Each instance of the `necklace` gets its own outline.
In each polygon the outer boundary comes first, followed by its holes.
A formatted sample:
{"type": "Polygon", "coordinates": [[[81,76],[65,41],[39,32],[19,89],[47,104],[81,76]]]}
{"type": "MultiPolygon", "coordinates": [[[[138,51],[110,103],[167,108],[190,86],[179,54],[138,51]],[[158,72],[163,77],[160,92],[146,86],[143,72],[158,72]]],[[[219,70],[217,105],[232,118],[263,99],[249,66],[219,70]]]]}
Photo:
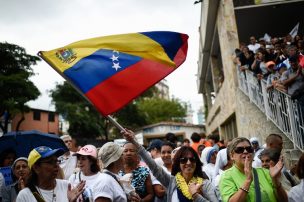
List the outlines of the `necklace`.
{"type": "MultiPolygon", "coordinates": [[[[56,182],[55,185],[52,191],[52,201],[50,202],[56,202],[56,195],[54,191],[56,186],[56,182]]],[[[46,201],[42,194],[41,190],[37,185],[36,187],[40,195],[44,202],[45,201],[46,202],[46,201]]]]}
{"type": "Polygon", "coordinates": [[[180,189],[182,193],[187,199],[192,200],[193,200],[191,193],[189,191],[189,186],[187,186],[191,183],[195,183],[202,184],[203,180],[201,177],[192,177],[188,184],[186,183],[185,178],[180,174],[182,173],[178,172],[175,177],[176,179],[177,187],[180,189]]]}

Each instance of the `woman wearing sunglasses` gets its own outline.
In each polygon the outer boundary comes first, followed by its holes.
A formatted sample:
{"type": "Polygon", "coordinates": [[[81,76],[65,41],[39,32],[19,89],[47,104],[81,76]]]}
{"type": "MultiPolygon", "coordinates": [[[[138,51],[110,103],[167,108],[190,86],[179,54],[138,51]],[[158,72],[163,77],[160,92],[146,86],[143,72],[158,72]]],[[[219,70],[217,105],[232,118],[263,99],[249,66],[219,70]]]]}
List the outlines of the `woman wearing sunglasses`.
{"type": "Polygon", "coordinates": [[[202,164],[195,150],[190,147],[184,146],[180,148],[174,156],[171,175],[169,174],[159,166],[155,162],[148,154],[145,150],[136,140],[133,132],[129,130],[126,130],[122,132],[126,140],[134,144],[138,149],[138,153],[149,167],[153,174],[161,183],[167,190],[166,197],[167,201],[184,202],[189,202],[193,201],[197,202],[214,201],[218,201],[214,189],[209,180],[205,179],[204,175],[201,168],[202,164]]]}
{"type": "Polygon", "coordinates": [[[275,166],[271,167],[269,170],[262,168],[252,168],[252,162],[254,149],[252,147],[249,140],[242,137],[234,138],[231,144],[230,156],[234,163],[232,167],[224,172],[220,180],[220,184],[219,186],[222,199],[225,202],[227,201],[232,202],[255,201],[287,201],[287,194],[283,188],[280,182],[280,174],[283,167],[283,162],[282,157],[275,166]]]}

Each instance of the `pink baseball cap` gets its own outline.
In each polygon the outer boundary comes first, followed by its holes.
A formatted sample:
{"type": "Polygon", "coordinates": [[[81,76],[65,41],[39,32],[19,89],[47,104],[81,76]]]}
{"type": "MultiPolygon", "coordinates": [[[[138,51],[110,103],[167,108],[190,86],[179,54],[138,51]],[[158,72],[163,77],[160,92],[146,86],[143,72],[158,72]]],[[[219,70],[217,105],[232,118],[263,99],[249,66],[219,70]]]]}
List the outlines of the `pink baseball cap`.
{"type": "Polygon", "coordinates": [[[95,146],[93,145],[87,145],[83,146],[77,153],[76,151],[76,155],[93,156],[91,157],[97,158],[97,150],[95,146]]]}

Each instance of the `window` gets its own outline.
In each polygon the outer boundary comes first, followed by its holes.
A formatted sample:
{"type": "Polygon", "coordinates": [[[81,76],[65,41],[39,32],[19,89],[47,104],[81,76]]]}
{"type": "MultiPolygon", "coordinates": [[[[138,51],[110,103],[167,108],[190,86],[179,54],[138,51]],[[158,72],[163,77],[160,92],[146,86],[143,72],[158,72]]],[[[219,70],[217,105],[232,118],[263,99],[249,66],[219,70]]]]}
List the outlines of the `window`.
{"type": "Polygon", "coordinates": [[[49,112],[48,115],[48,121],[50,122],[54,122],[55,120],[55,113],[53,112],[49,112]]]}
{"type": "Polygon", "coordinates": [[[40,121],[41,117],[41,112],[37,110],[34,110],[33,113],[33,120],[37,120],[40,121]]]}

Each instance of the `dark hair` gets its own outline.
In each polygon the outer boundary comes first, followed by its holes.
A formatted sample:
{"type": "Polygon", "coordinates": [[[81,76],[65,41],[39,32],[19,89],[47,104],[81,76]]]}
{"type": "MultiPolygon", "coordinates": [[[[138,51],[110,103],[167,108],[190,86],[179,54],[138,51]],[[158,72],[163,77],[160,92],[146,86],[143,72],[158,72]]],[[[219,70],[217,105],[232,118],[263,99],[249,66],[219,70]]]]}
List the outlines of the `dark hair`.
{"type": "Polygon", "coordinates": [[[201,156],[201,152],[200,154],[199,152],[202,147],[202,151],[207,147],[203,144],[200,144],[197,148],[197,149],[199,156],[201,156]]]}
{"type": "Polygon", "coordinates": [[[296,172],[299,178],[302,179],[304,178],[304,152],[299,159],[298,164],[297,162],[297,167],[296,172]]]}
{"type": "Polygon", "coordinates": [[[26,187],[33,187],[38,184],[38,176],[32,168],[29,174],[28,178],[26,182],[26,187]]]}
{"type": "Polygon", "coordinates": [[[190,143],[190,140],[186,138],[186,139],[183,140],[183,143],[186,142],[190,143]]]}
{"type": "Polygon", "coordinates": [[[200,141],[201,137],[198,133],[194,132],[193,132],[191,136],[191,140],[196,143],[200,141]]]}
{"type": "Polygon", "coordinates": [[[208,139],[210,139],[214,140],[215,143],[219,142],[220,138],[219,135],[215,134],[212,134],[208,136],[208,139]]]}
{"type": "Polygon", "coordinates": [[[281,138],[279,139],[283,140],[281,135],[277,134],[269,134],[266,138],[266,143],[268,146],[271,142],[272,144],[272,141],[276,138],[281,138]]]}
{"type": "Polygon", "coordinates": [[[204,133],[202,133],[200,134],[201,138],[206,138],[206,134],[204,133]]]}
{"type": "Polygon", "coordinates": [[[125,145],[128,144],[132,144],[133,145],[136,152],[137,154],[138,152],[138,148],[131,142],[128,141],[123,144],[123,149],[125,145]]]}
{"type": "Polygon", "coordinates": [[[80,156],[86,156],[91,163],[90,167],[90,171],[93,173],[96,173],[100,171],[100,167],[98,161],[98,159],[93,157],[94,156],[84,155],[77,154],[77,160],[78,160],[80,156]]]}
{"type": "Polygon", "coordinates": [[[198,177],[206,178],[202,171],[202,164],[199,157],[197,153],[192,147],[186,146],[182,146],[176,153],[173,160],[172,171],[171,173],[174,177],[178,172],[181,172],[180,165],[180,159],[186,154],[190,152],[191,153],[192,153],[196,161],[196,166],[195,170],[193,174],[193,176],[198,177]]]}
{"type": "Polygon", "coordinates": [[[277,163],[279,161],[280,157],[280,150],[278,149],[265,149],[259,154],[258,158],[259,156],[260,160],[263,156],[268,156],[272,162],[273,161],[275,163],[277,163]]]}
{"type": "Polygon", "coordinates": [[[41,159],[38,159],[31,168],[26,184],[26,187],[35,187],[35,185],[38,185],[38,176],[36,172],[34,171],[33,167],[36,165],[40,165],[41,163],[41,159]]]}
{"type": "Polygon", "coordinates": [[[0,158],[0,167],[4,167],[3,166],[4,161],[9,154],[14,154],[14,161],[16,158],[16,152],[12,149],[8,149],[4,150],[2,153],[1,151],[0,158]]]}
{"type": "Polygon", "coordinates": [[[92,163],[90,167],[91,172],[96,173],[100,171],[100,168],[97,158],[91,157],[93,156],[88,156],[88,158],[92,163]]]}
{"type": "Polygon", "coordinates": [[[170,133],[167,133],[165,137],[167,141],[174,143],[178,140],[177,139],[174,133],[168,132],[170,133]]]}
{"type": "Polygon", "coordinates": [[[173,143],[166,141],[164,143],[163,141],[162,148],[164,146],[168,146],[172,148],[173,151],[176,147],[173,143]]]}

